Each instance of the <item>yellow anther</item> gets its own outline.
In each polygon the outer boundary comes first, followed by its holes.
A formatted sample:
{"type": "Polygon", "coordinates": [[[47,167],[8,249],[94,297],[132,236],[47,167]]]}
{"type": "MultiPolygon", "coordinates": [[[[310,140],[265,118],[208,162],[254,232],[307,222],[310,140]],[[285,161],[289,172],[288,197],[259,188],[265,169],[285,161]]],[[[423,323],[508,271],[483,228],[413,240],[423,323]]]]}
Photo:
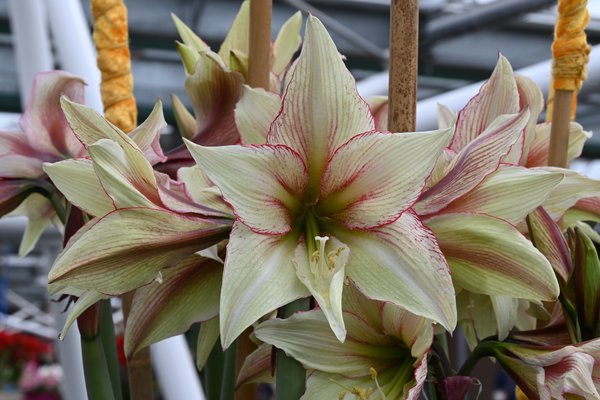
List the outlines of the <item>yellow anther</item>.
{"type": "Polygon", "coordinates": [[[345,396],[347,392],[345,391],[341,391],[343,392],[340,392],[338,396],[338,400],[344,400],[345,396]]]}
{"type": "Polygon", "coordinates": [[[372,367],[369,369],[371,377],[372,380],[376,380],[377,378],[377,371],[372,367]]]}
{"type": "Polygon", "coordinates": [[[368,400],[368,399],[369,394],[368,391],[362,388],[355,386],[352,389],[351,393],[359,398],[359,400],[368,400]]]}

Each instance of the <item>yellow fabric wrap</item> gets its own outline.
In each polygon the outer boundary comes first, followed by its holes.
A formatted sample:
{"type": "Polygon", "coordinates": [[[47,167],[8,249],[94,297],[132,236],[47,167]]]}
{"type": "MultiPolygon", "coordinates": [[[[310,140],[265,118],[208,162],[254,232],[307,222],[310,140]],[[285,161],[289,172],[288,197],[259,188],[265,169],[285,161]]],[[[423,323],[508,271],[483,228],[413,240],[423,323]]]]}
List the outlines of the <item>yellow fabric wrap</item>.
{"type": "Polygon", "coordinates": [[[584,30],[589,22],[589,13],[587,9],[587,0],[558,0],[558,15],[552,47],[553,60],[552,77],[552,84],[550,88],[546,121],[551,121],[554,90],[574,91],[571,112],[571,119],[574,119],[577,104],[576,93],[581,87],[587,76],[587,65],[591,47],[587,42],[586,34],[584,30]]]}
{"type": "Polygon", "coordinates": [[[114,124],[127,133],[134,129],[137,123],[137,109],[133,92],[133,80],[131,72],[131,60],[128,42],[127,9],[123,0],[91,0],[91,8],[94,21],[93,37],[97,52],[97,63],[102,75],[101,92],[104,108],[105,117],[114,124]]]}

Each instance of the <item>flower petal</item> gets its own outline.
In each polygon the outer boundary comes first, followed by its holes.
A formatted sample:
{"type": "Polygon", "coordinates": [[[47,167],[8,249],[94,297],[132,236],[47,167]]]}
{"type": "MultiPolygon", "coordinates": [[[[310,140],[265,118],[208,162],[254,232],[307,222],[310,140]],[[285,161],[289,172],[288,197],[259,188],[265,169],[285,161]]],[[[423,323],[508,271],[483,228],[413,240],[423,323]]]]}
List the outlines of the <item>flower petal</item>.
{"type": "Polygon", "coordinates": [[[376,130],[382,132],[389,132],[388,127],[388,115],[389,109],[388,96],[375,96],[365,99],[369,106],[371,110],[374,120],[376,130]]]}
{"type": "MultiPolygon", "coordinates": [[[[196,143],[209,146],[217,146],[238,143],[240,139],[235,125],[234,114],[235,106],[242,93],[243,78],[239,73],[226,70],[218,61],[215,54],[209,51],[200,53],[193,74],[188,76],[185,83],[186,91],[193,105],[196,122],[196,131],[192,140],[196,143]]],[[[183,146],[171,152],[168,156],[178,155],[182,152],[186,153],[187,149],[183,146]]]]}
{"type": "Polygon", "coordinates": [[[456,123],[457,116],[455,112],[445,105],[440,103],[437,104],[438,112],[438,129],[445,129],[454,126],[456,123]]]}
{"type": "Polygon", "coordinates": [[[222,43],[218,53],[221,59],[227,64],[229,61],[229,55],[232,50],[236,50],[247,55],[249,52],[249,40],[250,18],[250,1],[243,1],[237,14],[230,28],[226,37],[222,43]]]}
{"type": "Polygon", "coordinates": [[[90,307],[97,303],[98,301],[109,298],[109,296],[103,294],[92,290],[87,290],[81,294],[77,300],[74,304],[69,310],[69,312],[63,328],[59,336],[59,340],[64,340],[64,339],[72,324],[76,321],[78,317],[90,307]]]}
{"type": "Polygon", "coordinates": [[[348,330],[348,335],[344,343],[339,342],[333,333],[325,316],[319,309],[306,312],[297,313],[286,319],[271,319],[260,324],[255,330],[257,338],[282,350],[288,355],[299,361],[307,368],[349,376],[360,376],[369,375],[369,368],[381,369],[392,363],[394,359],[402,355],[404,349],[394,346],[393,341],[389,340],[387,345],[370,343],[355,339],[352,335],[353,330],[363,330],[364,321],[349,313],[345,313],[344,317],[348,330]]]}
{"type": "Polygon", "coordinates": [[[205,321],[201,324],[197,339],[196,358],[196,365],[198,370],[202,370],[206,363],[211,352],[217,343],[219,336],[219,318],[215,316],[215,318],[205,321]]]}
{"type": "Polygon", "coordinates": [[[174,14],[172,12],[171,16],[179,35],[183,41],[183,43],[196,52],[199,52],[207,50],[210,47],[200,38],[186,25],[174,14]]]}
{"type": "Polygon", "coordinates": [[[281,99],[278,95],[260,88],[253,88],[244,84],[242,96],[235,109],[235,120],[243,143],[248,144],[265,144],[271,124],[278,114],[281,108],[281,99]]]}
{"type": "Polygon", "coordinates": [[[281,75],[289,64],[293,56],[299,48],[302,41],[300,33],[302,26],[302,15],[300,11],[296,11],[282,26],[273,44],[272,53],[272,62],[271,71],[277,76],[281,75]]]}
{"type": "Polygon", "coordinates": [[[221,339],[224,348],[228,347],[245,329],[265,315],[299,298],[309,296],[308,291],[297,278],[292,263],[297,242],[297,235],[276,236],[256,234],[240,222],[235,222],[230,236],[225,263],[220,307],[221,339]]]}
{"type": "Polygon", "coordinates": [[[496,118],[505,114],[513,114],[519,112],[519,96],[517,86],[511,65],[505,57],[500,55],[496,66],[490,78],[481,88],[478,94],[470,100],[466,106],[459,113],[456,128],[456,133],[453,139],[450,147],[457,152],[463,149],[489,127],[496,118]]]}
{"type": "Polygon", "coordinates": [[[356,136],[336,150],[326,167],[321,183],[321,199],[318,204],[322,213],[331,215],[347,227],[353,229],[365,229],[384,225],[397,219],[402,212],[416,201],[437,159],[450,139],[450,129],[420,133],[398,133],[394,134],[375,132],[366,133],[356,136]]]}
{"type": "Polygon", "coordinates": [[[354,78],[346,68],[343,61],[327,31],[317,18],[309,16],[307,21],[305,39],[302,51],[296,63],[283,100],[282,112],[273,123],[267,142],[286,144],[299,153],[309,169],[312,185],[318,185],[318,181],[328,159],[339,146],[355,135],[374,130],[374,123],[369,107],[358,94],[354,78]]]}
{"type": "Polygon", "coordinates": [[[153,281],[161,269],[175,265],[181,260],[197,251],[210,246],[227,237],[229,225],[213,220],[183,216],[164,210],[137,208],[115,210],[103,218],[91,221],[71,239],[58,257],[49,275],[50,291],[60,285],[72,286],[81,290],[89,289],[112,295],[117,295],[145,285],[153,281]]]}
{"type": "Polygon", "coordinates": [[[36,178],[43,175],[42,166],[43,161],[53,161],[54,157],[44,153],[40,153],[30,147],[26,137],[22,132],[14,132],[0,131],[0,177],[5,178],[36,178]]]}
{"type": "Polygon", "coordinates": [[[112,198],[116,208],[141,207],[156,208],[161,204],[156,181],[152,167],[138,148],[134,148],[128,145],[121,146],[116,142],[106,139],[102,139],[94,144],[88,146],[88,151],[92,159],[95,172],[107,194],[112,198]]]}
{"type": "MultiPolygon", "coordinates": [[[[534,138],[530,145],[526,162],[526,167],[542,167],[547,165],[551,127],[551,123],[543,123],[536,126],[534,138]]],[[[581,125],[575,122],[570,122],[569,129],[568,160],[573,160],[581,155],[584,144],[591,136],[591,132],[584,131],[581,125]]]]}
{"type": "Polygon", "coordinates": [[[54,209],[46,197],[38,193],[31,193],[21,204],[18,209],[14,211],[12,215],[20,214],[27,216],[28,222],[20,244],[18,255],[23,258],[34,248],[44,231],[53,221],[56,216],[54,209]]]}
{"type": "Polygon", "coordinates": [[[211,183],[198,165],[193,167],[182,167],[177,171],[178,177],[178,181],[184,183],[186,192],[191,199],[196,203],[220,212],[228,216],[233,216],[231,207],[224,201],[219,189],[211,183]]]}
{"type": "Polygon", "coordinates": [[[495,314],[498,332],[498,340],[502,341],[507,337],[510,331],[517,323],[517,314],[519,306],[519,300],[517,299],[506,296],[492,295],[490,298],[495,314]]]}
{"type": "Polygon", "coordinates": [[[294,265],[298,279],[303,283],[310,292],[325,315],[333,332],[340,341],[344,342],[346,334],[342,312],[342,292],[344,287],[345,269],[348,260],[349,250],[347,246],[332,236],[327,242],[322,244],[323,248],[320,253],[309,255],[305,240],[301,239],[295,251],[294,265]]]}
{"type": "Polygon", "coordinates": [[[551,192],[563,180],[563,175],[559,173],[549,173],[539,170],[533,170],[522,167],[502,165],[497,171],[489,175],[477,186],[470,192],[456,200],[440,212],[445,213],[462,213],[487,214],[504,220],[514,225],[522,222],[526,215],[544,202],[551,192]]]}
{"type": "Polygon", "coordinates": [[[114,210],[114,206],[112,200],[105,191],[96,175],[92,161],[89,159],[70,159],[59,162],[44,164],[44,170],[57,188],[67,199],[71,203],[92,216],[103,216],[114,210]]]}
{"type": "Polygon", "coordinates": [[[208,320],[218,316],[220,291],[223,266],[216,261],[195,255],[191,255],[176,266],[161,271],[162,282],[155,281],[136,290],[134,294],[125,334],[125,351],[127,355],[131,355],[151,344],[175,335],[181,334],[187,331],[193,323],[208,320]]]}
{"type": "Polygon", "coordinates": [[[530,147],[536,135],[535,132],[538,119],[540,114],[544,107],[543,93],[537,84],[530,78],[523,76],[515,76],[520,101],[519,104],[520,109],[528,108],[530,112],[530,117],[526,127],[525,127],[523,140],[516,143],[511,150],[509,154],[505,157],[504,162],[518,164],[524,164],[526,163],[530,147]]]}
{"type": "Polygon", "coordinates": [[[555,300],[559,291],[558,283],[551,266],[544,256],[513,226],[502,220],[485,215],[469,214],[446,214],[427,219],[426,224],[435,234],[440,246],[452,270],[453,281],[459,286],[472,292],[491,295],[500,295],[533,300],[555,300]]]}
{"type": "Polygon", "coordinates": [[[424,226],[414,212],[409,209],[395,222],[369,231],[353,231],[340,227],[331,228],[331,233],[349,246],[351,254],[345,273],[367,297],[381,301],[391,302],[400,306],[415,314],[431,319],[441,324],[450,331],[456,325],[456,311],[454,291],[448,267],[431,231],[424,226]]]}
{"type": "Polygon", "coordinates": [[[572,264],[571,253],[559,226],[554,222],[549,214],[545,211],[543,207],[539,207],[527,216],[527,223],[530,239],[534,245],[548,260],[556,273],[562,278],[564,283],[568,282],[573,268],[572,264]]]}
{"type": "Polygon", "coordinates": [[[391,303],[384,303],[381,308],[383,327],[383,331],[389,335],[399,338],[411,351],[412,357],[419,359],[428,351],[432,343],[434,334],[432,321],[413,314],[391,303]]]}
{"type": "Polygon", "coordinates": [[[236,388],[244,384],[257,382],[258,383],[266,382],[271,383],[275,383],[274,377],[271,374],[273,348],[270,344],[263,343],[245,359],[237,377],[236,388]]]}
{"type": "Polygon", "coordinates": [[[137,145],[145,155],[151,165],[166,161],[167,157],[163,153],[160,143],[160,133],[167,125],[162,110],[162,102],[159,100],[155,105],[151,113],[145,121],[128,134],[128,135],[137,145]]]}
{"type": "Polygon", "coordinates": [[[28,180],[0,179],[0,217],[1,217],[14,211],[20,205],[33,193],[36,188],[33,181],[28,180]]]}
{"type": "Polygon", "coordinates": [[[196,145],[187,141],[190,152],[208,177],[221,191],[225,200],[231,204],[238,219],[257,233],[274,234],[283,234],[290,231],[293,220],[293,213],[299,206],[299,199],[303,194],[307,179],[305,167],[297,153],[285,146],[279,145],[206,147],[196,145]]]}
{"type": "Polygon", "coordinates": [[[69,126],[61,109],[61,97],[65,96],[75,102],[84,103],[84,81],[80,78],[62,71],[52,71],[39,74],[35,77],[27,105],[19,123],[23,129],[30,145],[40,152],[66,158],[79,156],[83,149],[69,126]]]}
{"type": "Polygon", "coordinates": [[[414,208],[421,215],[434,213],[440,210],[456,199],[473,189],[478,184],[488,175],[497,169],[503,156],[507,154],[510,148],[520,136],[529,116],[529,112],[526,110],[518,114],[500,116],[482,133],[475,139],[465,146],[458,154],[448,168],[446,176],[422,194],[414,208]]]}
{"type": "Polygon", "coordinates": [[[177,95],[172,95],[171,99],[173,112],[176,123],[181,136],[189,140],[193,139],[196,129],[196,122],[194,116],[188,111],[186,107],[177,95]]]}
{"type": "Polygon", "coordinates": [[[542,204],[544,208],[553,219],[557,221],[563,216],[565,212],[576,204],[580,200],[593,197],[600,196],[600,181],[588,178],[573,171],[566,169],[550,167],[534,168],[551,172],[555,172],[564,174],[564,178],[553,190],[548,198],[542,204]]]}

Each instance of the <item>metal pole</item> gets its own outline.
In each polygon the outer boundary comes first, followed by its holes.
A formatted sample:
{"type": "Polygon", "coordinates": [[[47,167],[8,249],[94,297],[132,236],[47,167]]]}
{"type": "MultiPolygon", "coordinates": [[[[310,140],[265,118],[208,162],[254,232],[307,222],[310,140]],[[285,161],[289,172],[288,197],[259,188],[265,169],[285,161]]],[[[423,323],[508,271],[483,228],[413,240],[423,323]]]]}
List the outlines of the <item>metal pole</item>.
{"type": "Polygon", "coordinates": [[[83,78],[87,84],[85,91],[86,104],[101,113],[103,109],[100,93],[100,73],[96,64],[96,52],[93,44],[89,27],[80,0],[46,0],[51,32],[53,36],[59,62],[61,68],[83,78]]]}
{"type": "Polygon", "coordinates": [[[46,11],[43,3],[38,0],[9,0],[8,7],[13,37],[22,108],[25,108],[30,91],[34,76],[39,72],[53,69],[53,61],[47,27],[46,11]]]}

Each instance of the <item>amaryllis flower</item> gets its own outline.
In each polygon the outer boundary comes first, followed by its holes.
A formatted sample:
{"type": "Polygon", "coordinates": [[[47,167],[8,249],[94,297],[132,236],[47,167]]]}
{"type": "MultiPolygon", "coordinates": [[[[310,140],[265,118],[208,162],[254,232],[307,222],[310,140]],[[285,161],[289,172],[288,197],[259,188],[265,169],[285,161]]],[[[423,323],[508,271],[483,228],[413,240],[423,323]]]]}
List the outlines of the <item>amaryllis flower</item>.
{"type": "Polygon", "coordinates": [[[525,300],[537,302],[556,299],[559,289],[554,273],[548,261],[516,227],[525,224],[525,216],[543,203],[564,178],[561,171],[532,170],[512,163],[511,159],[520,160],[523,146],[523,132],[530,128],[541,108],[541,92],[538,97],[529,80],[515,80],[509,62],[501,56],[494,72],[478,93],[455,118],[448,110],[442,109],[442,123],[454,128],[454,135],[450,145],[438,160],[425,189],[413,208],[435,235],[452,271],[453,281],[458,294],[459,318],[471,344],[475,344],[475,333],[479,338],[498,333],[502,340],[518,322],[525,300]]]}
{"type": "Polygon", "coordinates": [[[53,162],[82,155],[85,151],[69,127],[60,108],[60,97],[64,95],[76,101],[83,101],[83,81],[79,78],[64,72],[55,71],[38,74],[35,78],[27,106],[19,121],[22,132],[0,131],[0,217],[7,214],[23,204],[13,215],[20,213],[31,217],[19,250],[20,255],[24,255],[31,250],[44,230],[51,222],[61,224],[49,199],[53,200],[58,207],[63,208],[60,196],[49,183],[42,168],[43,162],[53,162]]]}
{"type": "Polygon", "coordinates": [[[64,332],[77,316],[99,300],[137,289],[134,296],[126,337],[126,349],[129,354],[153,342],[184,332],[194,322],[212,319],[217,315],[222,264],[215,260],[195,254],[227,238],[231,225],[231,217],[225,212],[208,207],[214,196],[201,190],[187,191],[188,186],[152,169],[152,156],[143,152],[136,142],[145,143],[141,138],[155,137],[165,125],[160,102],[156,106],[148,119],[136,129],[140,136],[130,137],[89,108],[63,99],[63,107],[69,123],[89,153],[89,158],[70,160],[43,166],[53,181],[70,202],[94,217],[71,238],[57,259],[49,275],[49,292],[54,293],[69,293],[80,297],[70,313],[64,332]]]}
{"type": "Polygon", "coordinates": [[[220,322],[222,342],[226,348],[242,331],[264,315],[300,297],[314,296],[337,337],[343,342],[346,332],[342,308],[342,291],[345,279],[349,277],[367,297],[400,305],[412,312],[429,318],[449,329],[456,323],[454,293],[447,265],[433,236],[410,208],[419,195],[436,159],[449,140],[449,130],[420,133],[384,133],[376,131],[369,108],[357,93],[354,81],[326,30],[316,18],[309,17],[303,49],[295,66],[286,91],[281,112],[271,125],[266,145],[203,147],[188,142],[189,150],[210,180],[218,187],[236,215],[227,251],[221,296],[220,322]]]}
{"type": "Polygon", "coordinates": [[[344,292],[344,314],[348,331],[345,343],[340,343],[333,334],[323,313],[319,310],[297,313],[286,319],[273,319],[262,323],[254,330],[257,338],[284,351],[289,356],[301,362],[308,371],[303,400],[343,398],[342,393],[361,399],[415,400],[419,398],[427,373],[427,356],[433,340],[433,327],[431,321],[414,315],[390,303],[381,303],[367,299],[350,286],[344,292]]]}
{"type": "MultiPolygon", "coordinates": [[[[180,20],[173,15],[175,24],[183,43],[178,43],[178,48],[184,64],[187,76],[185,84],[187,94],[193,104],[194,116],[190,114],[180,100],[175,95],[173,99],[173,108],[177,123],[184,137],[196,143],[209,146],[235,144],[240,143],[240,136],[234,117],[234,109],[242,94],[242,84],[247,81],[248,67],[249,41],[248,35],[250,20],[249,1],[244,1],[227,35],[218,52],[213,52],[208,45],[180,20]]],[[[272,45],[270,79],[270,91],[278,96],[281,91],[281,83],[291,59],[301,44],[300,34],[302,18],[301,13],[297,12],[283,24],[279,33],[272,45]]],[[[182,145],[168,153],[169,161],[159,168],[173,176],[178,167],[193,165],[193,161],[186,147],[182,145]]]]}
{"type": "Polygon", "coordinates": [[[515,381],[521,390],[531,399],[547,400],[556,399],[600,399],[600,339],[590,341],[562,347],[552,346],[531,345],[518,343],[498,343],[494,356],[503,368],[515,381]]]}

